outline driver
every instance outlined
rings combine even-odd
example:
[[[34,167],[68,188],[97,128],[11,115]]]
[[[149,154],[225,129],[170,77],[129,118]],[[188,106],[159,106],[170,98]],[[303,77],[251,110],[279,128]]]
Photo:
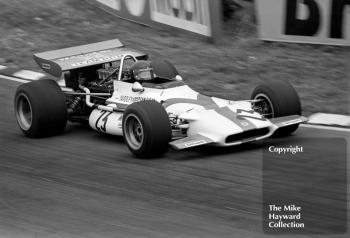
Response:
[[[132,83],[133,82],[137,81],[141,83],[145,82],[159,84],[172,81],[182,81],[181,77],[178,73],[174,66],[172,66],[169,62],[165,61],[149,61],[141,60],[136,62],[130,67],[129,72]]]
[[[154,80],[156,78],[151,62],[149,61],[140,60],[140,61],[135,62],[130,68],[129,70],[130,76],[133,81],[138,81],[142,82],[147,81],[149,82]]]

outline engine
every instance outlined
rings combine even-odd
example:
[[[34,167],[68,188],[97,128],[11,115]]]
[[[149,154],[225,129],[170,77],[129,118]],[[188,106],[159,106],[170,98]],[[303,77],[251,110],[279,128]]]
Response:
[[[70,71],[64,73],[65,82],[67,87],[72,88],[77,93],[84,93],[79,86],[83,86],[89,89],[91,93],[99,93],[108,94],[112,95],[113,91],[113,81],[117,79],[120,72],[120,61],[116,61],[114,62],[110,62],[88,67]],[[67,105],[69,118],[72,120],[84,118],[85,121],[91,112],[91,108],[88,108],[85,103],[85,96],[79,95],[67,95]],[[134,62],[134,60],[130,59],[125,59],[122,74],[122,80],[126,80],[130,79],[129,69]],[[98,104],[104,104],[105,100],[110,96],[95,96],[91,97],[91,102]]]
[[[112,75],[114,73],[118,71],[119,67],[111,67],[107,68],[102,68],[97,70],[97,74],[99,79],[103,81],[107,79],[110,75],[111,77],[111,79],[116,79],[116,74]]]

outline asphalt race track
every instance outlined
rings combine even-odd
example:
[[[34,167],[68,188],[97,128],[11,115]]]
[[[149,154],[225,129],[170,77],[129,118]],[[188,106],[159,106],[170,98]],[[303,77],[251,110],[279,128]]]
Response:
[[[231,148],[212,148],[208,147],[186,151],[169,151],[164,158],[149,160],[139,160],[132,157],[122,139],[98,134],[85,126],[77,124],[69,124],[65,134],[56,137],[41,139],[26,139],[19,130],[14,119],[13,100],[15,90],[19,83],[0,78],[0,96],[1,102],[0,135],[0,237],[161,237],[269,237],[262,232],[262,149],[270,143],[279,143],[279,139]],[[344,137],[349,141],[349,132],[336,131],[308,128],[300,128],[297,134],[289,138],[290,142],[296,144],[305,137]],[[325,236],[327,237],[348,237],[349,233],[341,235]],[[329,149],[337,153],[337,146]]]

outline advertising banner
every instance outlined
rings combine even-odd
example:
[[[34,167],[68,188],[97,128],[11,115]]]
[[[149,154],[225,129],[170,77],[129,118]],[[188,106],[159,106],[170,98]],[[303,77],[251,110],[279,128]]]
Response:
[[[105,10],[110,11],[122,18],[140,23],[146,25],[151,25],[150,14],[149,8],[150,10],[149,0],[97,0],[97,1]],[[90,2],[95,2],[95,0],[90,0]]]
[[[180,29],[211,38],[219,38],[221,26],[220,24],[221,20],[221,8],[220,1],[200,0],[97,0],[104,9],[108,10],[112,9],[115,14],[122,18],[151,26],[164,26],[172,28]]]
[[[211,30],[210,17],[209,4],[208,0],[173,1],[155,0],[151,0],[151,15],[152,21],[160,23],[165,23],[168,25],[186,30],[207,36],[211,36]]]
[[[350,45],[350,0],[261,0],[255,1],[259,26],[259,35],[262,40],[310,43],[336,45]]]

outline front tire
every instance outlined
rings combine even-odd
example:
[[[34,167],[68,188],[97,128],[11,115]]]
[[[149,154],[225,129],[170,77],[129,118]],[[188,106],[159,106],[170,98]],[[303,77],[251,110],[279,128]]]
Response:
[[[171,128],[169,118],[163,106],[159,103],[155,101],[143,101],[131,104],[126,110],[123,117],[123,129],[124,139],[130,151],[136,156],[140,158],[151,158],[160,156],[166,152],[169,146],[168,144],[171,139]]]
[[[35,138],[60,134],[65,129],[67,121],[67,111],[65,97],[60,88],[54,80],[44,79],[20,85],[16,90],[15,99],[15,115],[19,126],[22,132],[28,137]]]
[[[258,111],[262,114],[267,118],[273,118],[294,115],[301,115],[301,104],[300,99],[297,93],[291,84],[285,81],[273,81],[264,83],[256,87],[251,96],[252,100],[260,100],[262,101],[256,104]],[[274,133],[274,136],[284,136],[288,135],[292,133],[298,129],[299,125],[298,124],[280,128]]]

